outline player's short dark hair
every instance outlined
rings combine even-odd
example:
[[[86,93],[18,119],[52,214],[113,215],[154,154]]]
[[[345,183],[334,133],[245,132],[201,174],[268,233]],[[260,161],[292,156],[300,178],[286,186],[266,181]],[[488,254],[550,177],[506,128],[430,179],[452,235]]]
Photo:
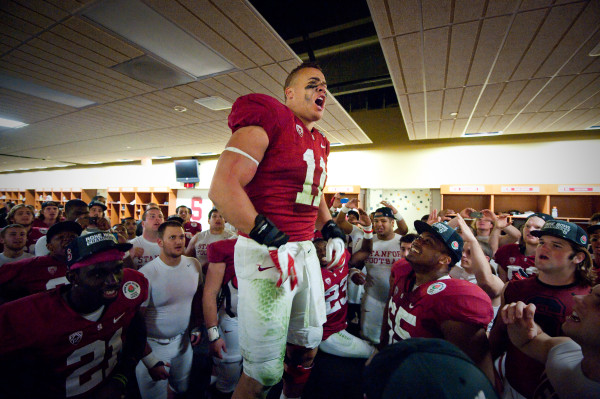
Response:
[[[0,230],[0,237],[4,239],[7,230],[13,228],[17,228],[26,229],[26,227],[20,224],[10,224],[1,229]]]
[[[185,205],[181,205],[176,208],[176,212],[174,213],[178,213],[179,209],[182,208],[186,208],[191,214],[191,209]]]
[[[210,219],[212,215],[212,214],[216,212],[220,214],[219,210],[218,209],[213,207],[209,212],[208,217],[209,221]]]
[[[419,235],[412,233],[404,235],[400,238],[400,242],[403,243],[411,243],[417,239]]]
[[[287,77],[283,88],[284,92],[284,96],[285,95],[285,91],[287,88],[291,86],[293,80],[299,71],[306,68],[313,68],[318,70],[322,72],[322,70],[320,66],[315,62],[304,62],[292,70]]]
[[[160,225],[158,229],[158,237],[162,239],[164,235],[166,228],[170,227],[181,228],[183,231],[183,227],[181,223],[175,220],[168,220]]]
[[[75,208],[82,208],[84,207],[89,210],[89,207],[87,203],[79,199],[75,199],[68,201],[65,205],[64,210],[67,217],[68,218],[69,216]]]
[[[123,223],[128,220],[134,220],[135,222],[135,218],[133,217],[126,217],[121,219],[121,223]]]

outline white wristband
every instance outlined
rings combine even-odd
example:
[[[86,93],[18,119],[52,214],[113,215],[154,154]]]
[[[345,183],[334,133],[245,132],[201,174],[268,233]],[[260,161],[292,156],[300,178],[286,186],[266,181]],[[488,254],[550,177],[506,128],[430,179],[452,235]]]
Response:
[[[207,329],[208,334],[209,342],[213,342],[219,339],[220,337],[219,331],[217,326],[214,326]]]
[[[360,270],[356,268],[350,268],[349,270],[348,277],[351,278],[352,278],[353,275],[357,273],[360,273]]]
[[[373,226],[371,225],[367,226],[366,225],[363,229],[363,238],[366,239],[372,239],[373,237]]]
[[[329,212],[333,212],[332,213],[336,211],[338,209],[333,206],[331,206],[329,210],[331,211]]]
[[[396,212],[394,215],[395,220],[397,220],[399,222],[405,219],[403,217],[399,212]]]
[[[345,205],[347,204],[343,204],[341,208],[341,212],[347,214],[350,210],[352,208],[349,208]]]
[[[150,352],[150,353],[141,359],[141,360],[148,370],[152,368],[160,361],[153,353],[154,352]]]

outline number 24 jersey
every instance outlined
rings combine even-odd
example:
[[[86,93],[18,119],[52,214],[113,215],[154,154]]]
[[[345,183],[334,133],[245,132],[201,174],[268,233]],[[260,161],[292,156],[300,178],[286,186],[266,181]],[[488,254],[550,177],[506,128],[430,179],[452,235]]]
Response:
[[[229,126],[234,132],[243,127],[250,126],[260,126],[266,131],[269,141],[268,147],[253,179],[246,185],[245,190],[258,213],[265,215],[281,230],[290,236],[290,241],[299,241],[312,240],[317,213],[326,179],[326,165],[330,147],[329,141],[315,127],[310,132],[291,110],[274,98],[263,94],[250,94],[237,99],[229,116]]]
[[[448,278],[431,281],[420,286],[413,290],[415,282],[415,274],[407,260],[403,259],[395,264],[392,273],[394,279],[391,289],[391,294],[386,311],[386,324],[383,328],[382,341],[391,344],[405,339],[418,337],[425,338],[443,338],[441,327],[442,323],[449,320],[474,324],[485,328],[493,318],[493,311],[490,298],[479,286],[467,281]]]

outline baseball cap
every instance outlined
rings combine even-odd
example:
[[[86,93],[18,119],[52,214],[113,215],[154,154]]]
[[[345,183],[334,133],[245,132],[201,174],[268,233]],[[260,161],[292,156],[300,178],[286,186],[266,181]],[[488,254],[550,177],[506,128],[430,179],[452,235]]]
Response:
[[[353,215],[358,219],[360,216],[358,212],[358,211],[352,209],[348,211],[347,216],[352,215]]]
[[[417,219],[414,223],[415,228],[420,235],[424,232],[429,232],[435,235],[442,240],[445,245],[450,251],[454,262],[458,262],[462,258],[463,240],[456,231],[456,230],[444,223],[438,222],[430,225]]]
[[[59,204],[57,202],[53,201],[44,201],[41,206],[42,211],[45,207],[50,206],[59,207]]]
[[[597,224],[590,225],[587,230],[588,235],[589,235],[596,233],[599,229],[600,231],[600,223],[595,223]]]
[[[454,345],[445,340],[433,338],[411,338],[387,347],[375,356],[365,369],[363,374],[365,398],[370,399],[460,398],[497,399],[498,397],[491,383],[482,371],[473,363],[471,359]]]
[[[74,269],[86,266],[103,261],[118,260],[123,258],[123,253],[134,246],[130,243],[119,244],[114,233],[101,231],[88,234],[79,237],[72,242],[67,248],[66,254],[67,256],[67,265],[70,269]],[[94,255],[110,253],[111,257],[99,257]],[[93,259],[93,262],[88,261]]]
[[[382,207],[380,208],[379,208],[375,211],[374,218],[377,217],[388,217],[394,219],[394,215],[391,209],[391,208],[386,207]]]
[[[528,216],[527,215],[526,221],[530,219],[532,217],[537,217],[542,219],[546,222],[554,219],[552,216],[544,213],[538,212],[534,212],[536,213],[533,213]]]
[[[82,227],[78,223],[71,221],[64,221],[56,223],[49,228],[46,235],[47,242],[50,242],[55,235],[65,231],[73,232],[79,236],[83,231]]]
[[[577,225],[573,223],[561,220],[551,220],[546,222],[540,230],[532,231],[531,234],[537,237],[541,237],[545,235],[549,235],[564,239],[580,246],[586,246],[588,243],[588,237],[585,231]]]
[[[94,206],[98,206],[101,207],[102,210],[105,211],[107,210],[107,206],[102,202],[98,201],[91,201],[88,205],[88,206],[90,209]]]

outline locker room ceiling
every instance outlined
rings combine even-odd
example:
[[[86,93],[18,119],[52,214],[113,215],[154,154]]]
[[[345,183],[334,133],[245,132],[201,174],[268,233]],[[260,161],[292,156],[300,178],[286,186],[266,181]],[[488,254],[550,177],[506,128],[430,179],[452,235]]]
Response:
[[[391,120],[401,115],[404,123],[386,133],[391,144],[407,133],[410,140],[463,139],[462,135],[489,132],[505,135],[576,132],[599,133],[588,128],[600,125],[600,57],[589,56],[590,52],[600,53],[600,2],[547,0],[414,0],[324,1],[212,0],[6,0],[1,2],[0,117],[28,123],[19,129],[0,128],[0,171],[113,162],[164,156],[176,158],[220,153],[230,135],[226,120],[229,110],[212,111],[196,103],[194,99],[217,96],[229,102],[246,93],[261,92],[282,99],[282,85],[287,73],[303,60],[316,59],[324,69],[331,94],[324,119],[317,124],[333,143],[368,146],[373,140],[350,116],[357,111],[382,110]]]

